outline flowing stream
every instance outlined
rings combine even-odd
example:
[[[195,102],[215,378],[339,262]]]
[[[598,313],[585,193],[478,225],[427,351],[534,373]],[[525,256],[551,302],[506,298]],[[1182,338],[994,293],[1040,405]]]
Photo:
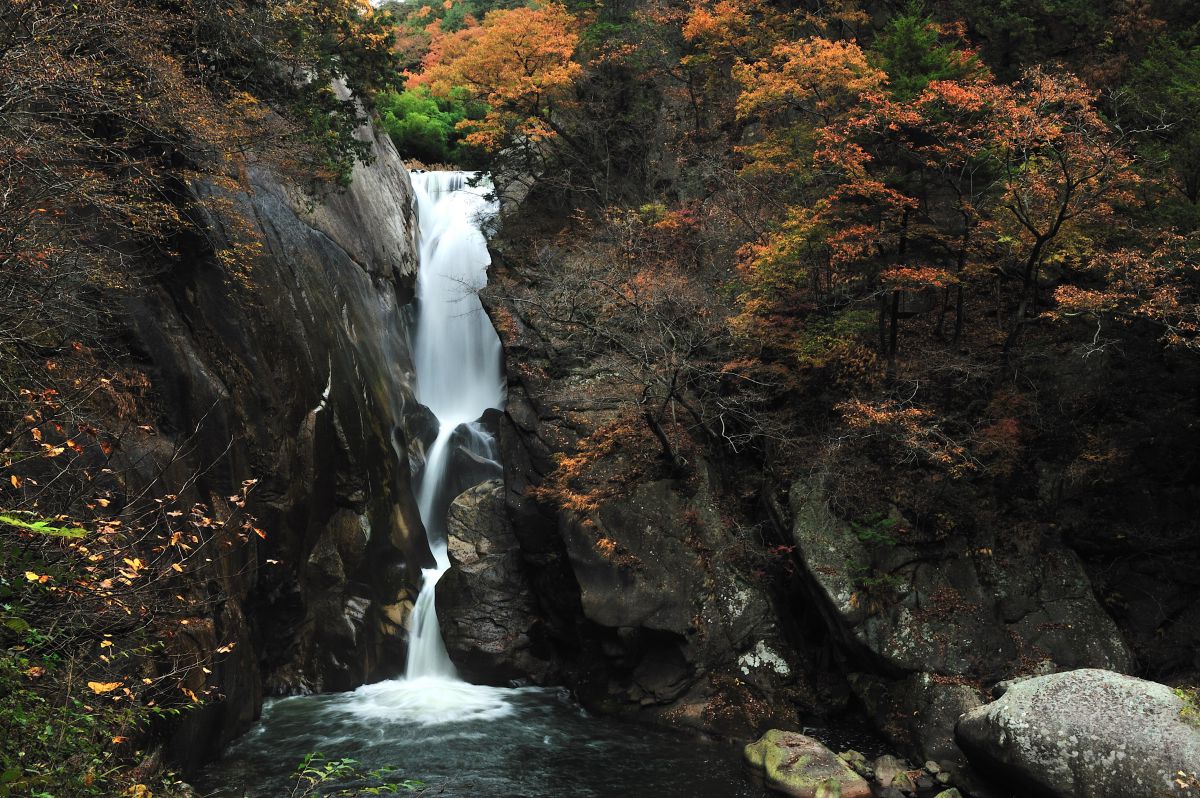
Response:
[[[487,796],[491,798],[581,798],[620,795],[630,798],[745,798],[762,795],[742,777],[735,749],[667,731],[588,716],[563,690],[526,687],[503,688],[473,685],[459,679],[441,637],[434,596],[439,579],[450,568],[445,525],[447,508],[454,495],[467,487],[457,464],[471,462],[470,474],[501,473],[492,437],[478,421],[487,409],[503,407],[505,396],[500,342],[476,295],[485,283],[489,257],[479,221],[496,211],[483,186],[471,186],[462,172],[413,173],[420,224],[420,264],[414,357],[418,399],[434,413],[440,426],[416,486],[418,504],[436,566],[424,571],[421,590],[414,606],[405,676],[347,693],[268,700],[260,723],[204,774],[197,786],[208,796],[268,798],[291,795],[293,770],[306,753],[319,752],[328,759],[353,758],[364,768],[396,767],[400,777],[423,780],[439,796]]]

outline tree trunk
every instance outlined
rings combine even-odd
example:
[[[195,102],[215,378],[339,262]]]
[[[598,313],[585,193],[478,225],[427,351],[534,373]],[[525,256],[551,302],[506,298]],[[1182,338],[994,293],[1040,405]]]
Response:
[[[680,456],[671,443],[669,438],[655,415],[649,410],[643,410],[645,420],[661,446],[663,456],[674,471],[682,471],[687,464],[686,460]]]
[[[893,380],[896,375],[896,359],[898,344],[898,316],[901,294],[900,289],[894,289],[892,293],[890,327],[888,349],[887,380]]]

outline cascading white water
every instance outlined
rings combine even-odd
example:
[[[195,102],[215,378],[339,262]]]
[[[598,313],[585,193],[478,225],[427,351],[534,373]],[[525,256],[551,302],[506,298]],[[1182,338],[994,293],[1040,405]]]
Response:
[[[428,451],[417,494],[418,506],[437,567],[424,571],[422,587],[413,611],[406,675],[410,680],[425,677],[453,678],[455,673],[442,641],[435,606],[435,586],[449,568],[444,513],[439,499],[450,462],[455,431],[461,425],[472,424],[488,409],[502,407],[504,400],[500,341],[476,294],[486,285],[486,272],[491,260],[480,224],[497,211],[495,203],[486,199],[487,185],[471,186],[462,172],[427,172],[412,174],[420,228],[420,266],[417,283],[417,317],[414,358],[418,400],[432,411],[439,423],[438,436]],[[489,445],[476,434],[465,436],[465,444]]]
[[[436,612],[436,584],[450,567],[445,521],[450,485],[460,484],[450,472],[459,451],[475,463],[495,464],[494,440],[478,421],[487,409],[503,407],[505,396],[500,341],[476,294],[485,284],[490,258],[480,224],[498,211],[496,203],[487,199],[488,185],[470,186],[466,172],[427,172],[412,174],[419,220],[420,262],[416,290],[418,300],[414,355],[418,400],[432,411],[440,424],[436,440],[429,446],[417,488],[417,503],[436,565],[423,571],[422,586],[413,610],[405,675],[401,680],[359,688],[349,704],[361,715],[403,716],[425,724],[503,716],[508,709],[503,690],[469,684],[459,680],[445,648]]]
[[[497,203],[486,198],[490,185],[469,186],[465,172],[427,172],[412,175],[417,198],[420,236],[420,267],[417,285],[418,311],[414,358],[419,401],[430,409],[439,420],[443,431],[478,419],[486,409],[503,407],[504,395],[500,341],[476,294],[485,286],[490,257],[480,225],[497,212]]]

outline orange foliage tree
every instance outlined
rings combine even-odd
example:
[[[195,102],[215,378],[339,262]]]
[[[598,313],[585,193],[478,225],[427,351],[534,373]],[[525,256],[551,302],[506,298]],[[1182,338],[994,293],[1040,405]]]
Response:
[[[558,106],[570,100],[570,91],[582,68],[571,59],[579,43],[575,18],[560,4],[549,2],[535,6],[491,11],[480,23],[446,35],[435,30],[421,73],[413,77],[412,83],[428,85],[435,96],[449,96],[464,89],[471,98],[485,102],[489,109],[482,120],[464,120],[460,126],[467,131],[466,142],[493,152],[515,142],[534,145],[563,134],[555,119]]]

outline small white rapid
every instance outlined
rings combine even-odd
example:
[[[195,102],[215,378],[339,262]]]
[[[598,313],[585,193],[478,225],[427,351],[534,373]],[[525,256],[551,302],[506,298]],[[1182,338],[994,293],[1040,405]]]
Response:
[[[497,204],[487,198],[487,181],[471,186],[468,173],[435,171],[412,174],[419,222],[420,264],[416,288],[417,308],[414,343],[417,400],[431,410],[439,424],[437,436],[426,452],[425,463],[418,480],[416,499],[436,567],[423,570],[422,586],[412,612],[405,674],[402,679],[366,686],[352,693],[347,707],[362,717],[402,717],[425,725],[500,717],[509,711],[504,690],[470,684],[459,679],[444,646],[436,609],[436,584],[451,566],[447,550],[446,513],[454,489],[461,486],[462,476],[451,471],[463,461],[495,465],[495,446],[491,435],[478,422],[487,409],[503,407],[505,397],[501,345],[476,293],[485,286],[490,258],[481,225],[496,214]]]

